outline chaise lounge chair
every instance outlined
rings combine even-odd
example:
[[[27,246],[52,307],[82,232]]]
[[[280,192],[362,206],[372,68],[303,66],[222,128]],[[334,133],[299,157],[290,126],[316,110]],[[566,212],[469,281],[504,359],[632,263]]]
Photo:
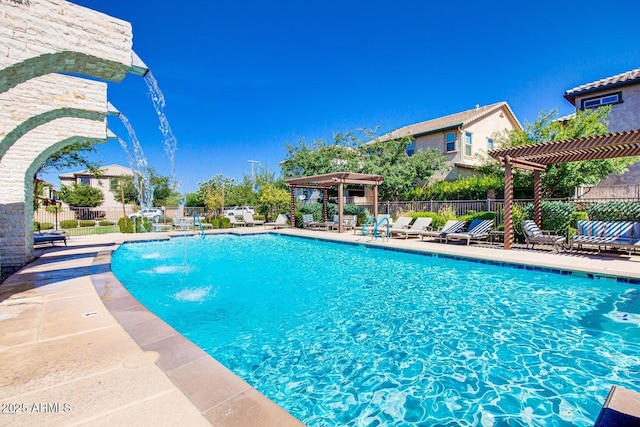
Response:
[[[493,220],[473,220],[470,225],[466,232],[460,232],[446,233],[445,238],[445,243],[448,243],[449,239],[456,240],[466,240],[467,247],[472,240],[479,240],[488,238],[489,234],[489,230],[493,227]]]
[[[264,224],[264,221],[258,220],[254,220],[252,213],[244,212],[242,215],[244,223],[249,226],[262,225]]]
[[[523,220],[523,226],[522,226],[527,248],[531,244],[532,250],[535,244],[548,245],[552,245],[557,252],[558,252],[566,240],[566,237],[557,235],[542,231],[533,220]]]
[[[414,218],[408,217],[402,217],[402,216],[397,218],[397,219],[389,229],[390,236],[391,235],[395,232],[397,232],[405,230],[409,228],[409,225],[413,219]]]
[[[247,225],[242,221],[239,221],[235,215],[231,215],[227,217],[231,220],[230,221],[232,228],[234,228],[237,226],[243,226]]]
[[[430,225],[432,221],[432,217],[418,217],[409,228],[401,229],[400,230],[392,228],[391,230],[392,238],[394,234],[400,237],[404,236],[406,240],[409,236],[416,237],[420,236],[422,232],[427,230]]]
[[[426,230],[420,233],[421,237],[421,240],[424,240],[424,237],[434,237],[438,238],[441,242],[445,237],[447,233],[454,233],[459,231],[465,226],[465,221],[452,220],[448,220],[443,227],[439,230]]]
[[[271,226],[277,229],[283,227],[287,225],[288,220],[286,216],[280,213],[274,222],[268,222],[264,223],[265,229],[267,226]]]
[[[55,242],[60,241],[64,242],[65,246],[67,246],[67,235],[63,232],[38,232],[34,234],[34,245],[46,243],[51,243],[52,246],[55,246]]]

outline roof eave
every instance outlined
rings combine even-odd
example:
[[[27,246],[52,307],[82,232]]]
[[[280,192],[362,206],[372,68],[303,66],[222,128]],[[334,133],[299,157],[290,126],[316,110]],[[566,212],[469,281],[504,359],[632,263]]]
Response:
[[[563,96],[570,103],[575,106],[575,100],[577,97],[591,94],[617,88],[636,84],[640,84],[640,77],[635,78],[613,83],[603,85],[574,92],[569,95],[569,91],[566,91]]]

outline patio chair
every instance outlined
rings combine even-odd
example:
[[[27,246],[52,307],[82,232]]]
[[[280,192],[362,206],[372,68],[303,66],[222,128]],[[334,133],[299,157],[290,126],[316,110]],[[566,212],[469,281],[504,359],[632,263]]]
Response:
[[[244,223],[249,226],[262,225],[264,224],[264,221],[258,220],[254,220],[252,213],[244,212],[242,215]]]
[[[353,229],[354,230],[355,230],[357,223],[357,215],[343,215],[343,229],[344,231]],[[335,224],[332,228],[337,229],[339,224]]]
[[[449,239],[456,240],[466,240],[467,247],[472,240],[478,240],[485,239],[489,237],[489,231],[493,226],[493,220],[473,220],[470,225],[467,231],[461,232],[446,233],[445,238],[445,243],[448,243]]]
[[[312,214],[306,214],[302,215],[302,222],[303,228],[311,228],[311,225],[314,223]]]
[[[397,219],[390,228],[388,232],[392,233],[395,231],[400,231],[405,230],[409,228],[409,224],[412,222],[413,218],[409,217],[402,217],[402,216],[397,218]]]
[[[283,227],[287,225],[288,220],[286,216],[280,213],[274,222],[268,222],[264,223],[265,229],[267,226],[271,226],[277,229]]]
[[[231,215],[227,217],[231,220],[230,221],[232,228],[234,228],[237,226],[243,226],[247,225],[242,221],[239,221],[237,217],[235,215]]]
[[[49,232],[40,232],[34,233],[34,245],[46,243],[51,243],[52,246],[55,246],[55,242],[59,241],[63,242],[66,247],[67,245],[67,235],[63,232],[58,232],[53,231]]]
[[[465,226],[465,221],[452,220],[448,220],[443,227],[439,230],[425,230],[420,233],[421,240],[424,240],[424,237],[432,237],[437,238],[441,241],[445,237],[447,233],[454,233],[459,231]]]
[[[432,221],[432,217],[418,217],[409,228],[398,230],[399,229],[394,230],[395,227],[391,229],[392,238],[394,234],[399,236],[403,236],[406,240],[409,236],[416,237],[420,236],[422,232],[427,230],[430,225]]]
[[[189,229],[192,225],[192,220],[189,218],[180,218],[176,216],[173,217],[172,223],[173,227],[184,231],[189,230]]]
[[[552,245],[557,252],[561,249],[567,237],[554,234],[549,231],[542,231],[533,220],[523,220],[523,224],[522,227],[525,238],[526,246],[528,248],[530,243],[532,250],[535,244],[548,245]]]

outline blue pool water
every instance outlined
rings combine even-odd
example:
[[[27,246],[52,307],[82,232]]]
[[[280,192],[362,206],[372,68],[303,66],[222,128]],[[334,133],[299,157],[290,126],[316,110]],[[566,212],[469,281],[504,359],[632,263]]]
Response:
[[[360,246],[273,235],[239,236],[226,235],[122,245],[113,255],[112,270],[130,292],[157,315],[278,404],[310,426],[446,426],[592,426],[612,384],[640,391],[640,286],[608,280],[533,271]]]

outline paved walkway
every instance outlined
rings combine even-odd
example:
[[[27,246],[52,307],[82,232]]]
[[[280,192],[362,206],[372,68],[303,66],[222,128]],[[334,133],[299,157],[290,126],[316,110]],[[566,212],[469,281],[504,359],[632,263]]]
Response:
[[[0,425],[157,425],[276,426],[301,425],[298,421],[230,372],[140,305],[116,280],[109,268],[111,251],[125,239],[167,238],[167,233],[151,234],[141,235],[114,234],[71,238],[68,246],[44,247],[38,250],[38,259],[6,280],[0,287]],[[282,229],[281,233],[407,249],[507,262],[535,264],[551,268],[585,271],[597,275],[617,275],[640,279],[640,256],[599,255],[584,253],[555,253],[548,250],[528,250],[521,248],[509,251],[487,245],[460,245],[397,239],[386,242],[348,233]],[[262,227],[231,230],[240,233],[265,231]]]

